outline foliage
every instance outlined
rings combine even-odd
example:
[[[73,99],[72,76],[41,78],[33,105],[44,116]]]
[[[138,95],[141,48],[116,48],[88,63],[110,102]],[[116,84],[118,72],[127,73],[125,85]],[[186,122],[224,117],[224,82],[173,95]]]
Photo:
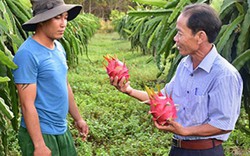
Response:
[[[95,16],[91,14],[81,14],[75,19],[69,22],[63,37],[61,41],[67,53],[67,58],[68,64],[71,68],[72,67],[76,66],[78,63],[78,55],[83,55],[84,51],[88,57],[88,51],[87,47],[88,41],[100,27],[99,19]]]
[[[126,15],[125,14],[124,12],[121,12],[117,10],[112,10],[111,12],[110,19],[112,22],[113,27],[114,25],[114,30],[116,31],[119,29],[115,26],[119,26],[118,25],[121,19],[122,18]]]
[[[111,13],[110,20],[113,21],[121,18],[126,15],[124,14],[126,13],[122,12],[118,11],[120,10],[112,10]]]
[[[131,77],[130,78],[133,86],[143,89],[145,84],[148,86],[154,86],[155,82],[155,77],[152,73],[157,71],[157,68],[153,66],[153,62],[148,64],[143,63],[146,57],[136,53],[128,53],[130,48],[128,42],[123,40],[118,39],[118,34],[107,34],[96,34],[89,44],[89,57],[92,63],[81,57],[78,68],[69,71],[69,81],[73,89],[76,101],[85,120],[86,119],[90,129],[90,133],[87,142],[83,142],[78,136],[77,130],[72,128],[73,136],[76,137],[76,145],[80,156],[81,155],[88,156],[97,155],[101,156],[106,155],[122,155],[161,155],[168,152],[170,142],[168,141],[171,136],[159,131],[153,127],[150,114],[148,114],[149,108],[146,104],[141,104],[124,94],[118,93],[109,83],[108,76],[103,65],[104,60],[103,56],[107,54],[116,54],[120,60],[124,59],[130,70]]]
[[[159,70],[157,76],[163,75],[167,75],[166,82],[169,82],[174,73],[178,63],[181,58],[176,47],[173,39],[176,33],[175,26],[175,22],[183,7],[191,3],[208,3],[217,10],[223,23],[223,26],[215,43],[220,54],[235,66],[240,72],[244,82],[243,100],[245,109],[248,115],[249,122],[246,124],[250,125],[250,60],[250,5],[250,0],[244,0],[240,1],[234,0],[221,0],[217,1],[199,0],[183,0],[163,1],[159,0],[154,2],[150,0],[150,4],[157,7],[151,11],[146,9],[142,10],[130,11],[127,16],[124,16],[117,25],[117,30],[121,36],[130,40],[132,48],[140,48],[144,54],[151,54],[152,56],[149,61],[154,59],[156,60],[156,64]],[[142,3],[149,4],[149,1],[145,0],[133,0]],[[240,126],[250,134],[249,126]],[[169,63],[172,66],[168,67]]]
[[[105,21],[110,20],[110,15],[113,9],[114,10],[118,10],[121,12],[127,12],[128,8],[129,5],[133,5],[133,3],[129,0],[65,0],[65,3],[71,3],[78,4],[82,4],[84,8],[84,12],[93,14],[98,17],[104,19]]]
[[[0,22],[0,59],[1,57],[0,64],[0,138],[1,136],[0,143],[0,155],[7,155],[8,151],[8,145],[9,133],[8,129],[12,128],[17,131],[18,127],[18,121],[19,115],[18,102],[18,98],[16,93],[16,89],[13,81],[13,77],[10,71],[18,67],[12,62],[13,54],[21,44],[28,35],[21,29],[21,23],[27,20],[30,16],[29,12],[26,11],[25,7],[22,6],[18,0],[2,0],[0,3],[0,17],[1,15]],[[10,122],[12,123],[10,126]]]
[[[244,84],[243,97],[244,107],[248,116],[248,123],[242,125],[249,125],[247,126],[240,126],[250,135],[250,128],[249,130],[250,120],[250,69],[250,41],[249,43],[250,37],[250,0],[241,1],[243,2],[225,0],[223,4],[221,5],[220,16],[224,24],[223,28],[220,33],[216,43],[218,49],[224,57],[236,67],[240,72],[242,76]],[[242,124],[243,122],[238,123]]]

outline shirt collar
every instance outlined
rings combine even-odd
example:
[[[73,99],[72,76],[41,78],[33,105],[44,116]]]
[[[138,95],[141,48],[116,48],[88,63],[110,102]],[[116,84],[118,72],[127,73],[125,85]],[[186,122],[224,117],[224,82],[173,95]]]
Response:
[[[213,47],[211,50],[205,57],[198,66],[197,68],[201,68],[202,69],[208,73],[209,73],[216,58],[218,54],[217,50],[214,44]],[[190,56],[187,56],[185,60],[184,61],[184,66],[190,70],[193,71],[193,64]]]

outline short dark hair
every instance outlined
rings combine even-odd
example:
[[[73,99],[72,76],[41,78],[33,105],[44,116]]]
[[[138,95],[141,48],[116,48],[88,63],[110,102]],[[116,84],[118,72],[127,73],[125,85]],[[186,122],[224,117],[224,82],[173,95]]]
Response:
[[[199,31],[205,31],[208,37],[208,41],[212,44],[215,40],[221,28],[221,21],[213,8],[206,4],[192,4],[187,6],[186,6],[182,12],[182,15],[186,17],[189,17],[186,24],[187,24],[187,27],[191,29],[193,34],[195,34]]]

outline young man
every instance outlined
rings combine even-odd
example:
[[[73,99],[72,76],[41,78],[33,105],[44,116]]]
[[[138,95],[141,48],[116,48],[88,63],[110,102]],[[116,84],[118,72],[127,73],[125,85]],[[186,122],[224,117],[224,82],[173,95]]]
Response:
[[[195,4],[186,6],[178,18],[176,26],[177,33],[174,39],[180,54],[185,56],[178,65],[176,73],[172,80],[160,91],[164,94],[172,95],[173,101],[180,106],[177,115],[176,121],[168,121],[169,126],[163,126],[155,122],[155,125],[158,129],[174,133],[171,150],[169,156],[223,156],[224,154],[222,143],[227,140],[231,132],[234,128],[240,112],[241,99],[243,86],[241,77],[237,70],[217,52],[215,45],[213,43],[219,33],[221,26],[221,21],[211,7],[205,4]],[[120,82],[117,77],[110,79],[111,84],[115,86],[118,90],[142,101],[148,100],[148,96],[146,92],[134,89],[130,86],[130,82],[124,83],[125,77]]]
[[[74,96],[70,86],[67,80],[67,72],[68,68],[66,62],[66,54],[63,47],[57,40],[63,37],[64,32],[66,28],[67,22],[73,19],[80,13],[82,6],[65,4],[63,0],[31,0],[33,11],[33,18],[32,18],[21,26],[26,31],[35,31],[33,36],[29,37],[20,47],[14,58],[14,62],[18,65],[17,69],[13,71],[15,83],[17,87],[20,100],[22,113],[21,124],[19,132],[19,144],[23,155],[28,156],[32,155],[37,156],[41,155],[46,156],[54,155],[59,156],[72,156],[77,155],[72,137],[67,125],[67,114],[69,113],[73,117],[76,126],[85,141],[88,133],[88,127],[86,123],[82,118],[79,112],[76,104],[74,100]]]

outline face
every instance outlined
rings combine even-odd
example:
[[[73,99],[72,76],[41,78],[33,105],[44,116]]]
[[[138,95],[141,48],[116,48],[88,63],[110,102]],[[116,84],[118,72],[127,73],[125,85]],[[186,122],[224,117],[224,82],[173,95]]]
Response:
[[[177,31],[177,33],[174,38],[174,40],[176,43],[177,49],[179,50],[180,54],[185,56],[186,55],[193,55],[197,52],[199,48],[198,39],[199,39],[197,34],[194,35],[192,32],[192,30],[188,28],[186,22],[187,24],[188,17],[186,17],[181,14],[178,18],[177,21],[176,27]]]
[[[59,39],[63,37],[64,32],[66,28],[67,23],[68,13],[66,12],[64,13],[63,13],[43,23],[42,22],[42,27],[43,31],[47,37],[51,39],[52,40]]]

